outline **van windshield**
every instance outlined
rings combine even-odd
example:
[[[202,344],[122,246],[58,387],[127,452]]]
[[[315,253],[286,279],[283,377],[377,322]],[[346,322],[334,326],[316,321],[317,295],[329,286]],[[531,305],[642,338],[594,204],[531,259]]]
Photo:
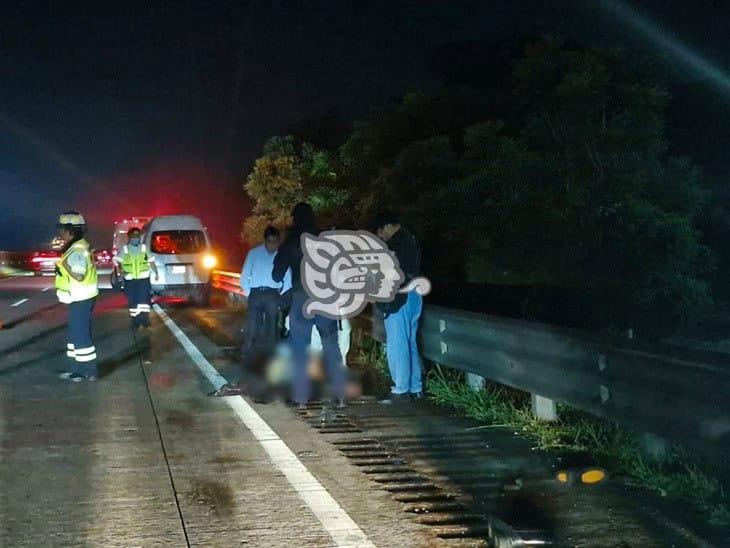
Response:
[[[206,249],[207,245],[203,231],[197,230],[170,230],[153,232],[151,239],[151,251],[158,254],[190,254],[203,252]]]

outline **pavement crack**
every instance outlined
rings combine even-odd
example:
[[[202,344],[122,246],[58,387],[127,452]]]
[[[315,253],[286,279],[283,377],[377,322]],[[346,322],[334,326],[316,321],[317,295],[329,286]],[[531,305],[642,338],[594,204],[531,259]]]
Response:
[[[165,444],[160,425],[159,417],[157,411],[149,386],[149,381],[144,366],[144,362],[135,332],[131,329],[132,334],[140,368],[144,379],[145,387],[148,398],[154,418],[157,431],[167,470],[170,483],[186,544],[187,548],[191,547],[190,541],[183,516],[177,489],[175,483],[170,464],[170,459]]]

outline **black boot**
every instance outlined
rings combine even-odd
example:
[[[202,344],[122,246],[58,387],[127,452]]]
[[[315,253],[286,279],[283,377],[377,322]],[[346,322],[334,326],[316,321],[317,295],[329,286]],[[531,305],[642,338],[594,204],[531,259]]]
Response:
[[[399,394],[391,393],[389,398],[379,401],[380,404],[389,405],[406,403],[410,402],[410,397],[408,393],[403,394]]]

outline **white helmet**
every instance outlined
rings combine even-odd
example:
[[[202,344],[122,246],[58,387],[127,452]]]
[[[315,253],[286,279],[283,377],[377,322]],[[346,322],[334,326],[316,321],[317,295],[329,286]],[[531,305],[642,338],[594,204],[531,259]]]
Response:
[[[85,221],[82,215],[76,212],[67,212],[62,214],[59,218],[58,226],[72,226],[77,227],[86,225]]]

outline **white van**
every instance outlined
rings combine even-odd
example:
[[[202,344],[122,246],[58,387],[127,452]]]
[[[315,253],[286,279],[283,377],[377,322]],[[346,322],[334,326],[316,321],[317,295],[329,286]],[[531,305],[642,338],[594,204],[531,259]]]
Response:
[[[152,293],[165,296],[186,297],[196,305],[207,306],[210,298],[210,281],[212,269],[216,266],[217,260],[212,251],[210,241],[206,230],[198,218],[190,215],[172,215],[152,218],[143,228],[143,242],[146,246],[150,256],[154,258],[160,279],[151,276]]]

